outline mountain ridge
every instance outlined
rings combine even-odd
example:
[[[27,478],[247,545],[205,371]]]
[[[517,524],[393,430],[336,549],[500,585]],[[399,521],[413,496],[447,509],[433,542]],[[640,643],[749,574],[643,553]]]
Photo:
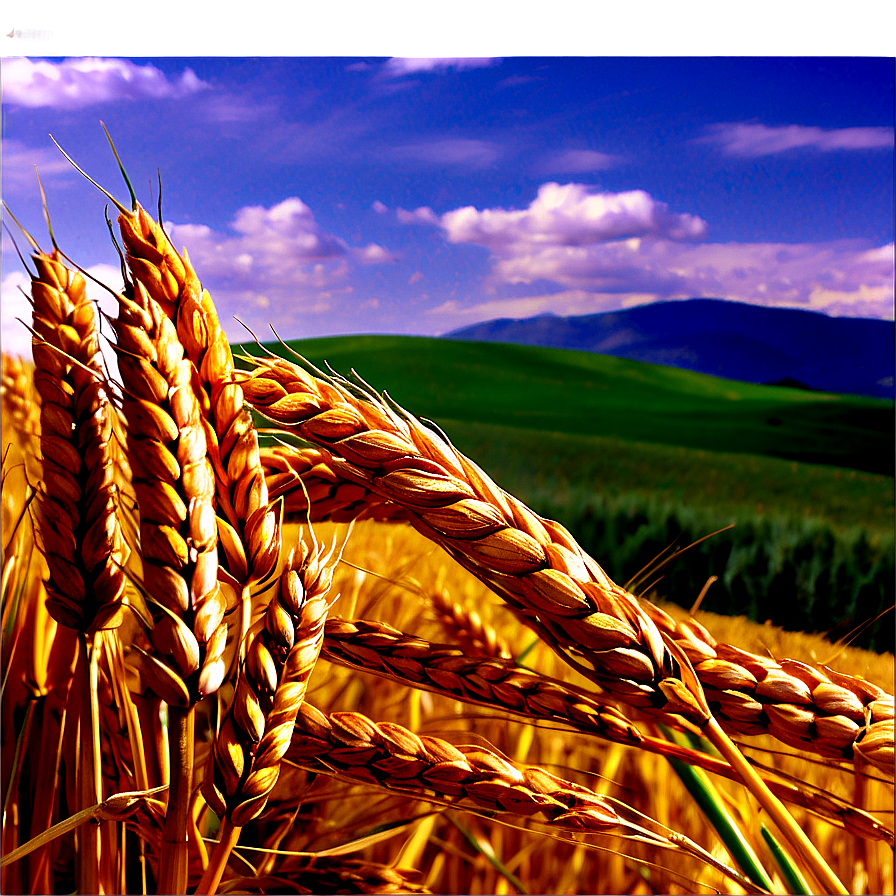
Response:
[[[453,330],[442,338],[565,348],[660,364],[753,383],[799,383],[812,390],[894,399],[894,368],[896,364],[893,322],[863,318],[833,318],[816,311],[767,307],[726,300],[694,298],[641,305],[629,309],[563,317],[550,313],[522,319],[500,318]]]

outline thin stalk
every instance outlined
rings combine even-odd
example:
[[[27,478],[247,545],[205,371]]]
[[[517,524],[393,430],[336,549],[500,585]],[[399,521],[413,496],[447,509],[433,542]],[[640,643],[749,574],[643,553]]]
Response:
[[[179,896],[186,894],[188,875],[188,835],[189,813],[193,784],[194,736],[194,707],[186,709],[169,706],[168,715],[170,770],[170,782],[164,834],[160,859],[159,876],[159,892]]]
[[[737,772],[740,778],[772,819],[797,856],[803,860],[807,869],[820,887],[820,892],[848,896],[848,891],[836,876],[813,844],[787,811],[782,803],[772,793],[736,746],[722,729],[716,719],[711,717],[704,731],[705,735]]]
[[[789,891],[796,896],[807,896],[811,892],[808,885],[791,858],[771,831],[763,824],[761,828],[761,833],[769,848],[781,873],[787,884]]]
[[[210,896],[216,892],[224,872],[231,853],[239,838],[242,828],[233,824],[226,816],[219,829],[219,840],[210,858],[209,863],[205,871],[196,891],[196,896]]]
[[[734,819],[727,810],[718,792],[702,770],[670,756],[668,760],[686,788],[716,831],[740,869],[758,886],[772,892],[774,886],[758,857]],[[665,736],[681,745],[681,738],[676,733],[664,726],[660,726]]]
[[[79,735],[76,743],[79,754],[77,767],[78,781],[77,786],[79,811],[102,803],[99,763],[98,737],[94,739],[93,711],[96,699],[92,696],[91,656],[94,640],[83,633],[79,633],[79,649],[75,677],[78,699],[78,727]],[[88,824],[78,832],[77,875],[80,893],[100,893],[99,869],[101,856],[98,825]]]

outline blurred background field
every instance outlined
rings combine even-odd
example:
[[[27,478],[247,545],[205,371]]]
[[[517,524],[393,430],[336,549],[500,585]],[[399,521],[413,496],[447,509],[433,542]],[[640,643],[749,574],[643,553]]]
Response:
[[[683,370],[576,351],[395,336],[347,336],[288,343],[311,362],[347,375],[351,369],[411,412],[437,422],[459,449],[478,462],[499,484],[544,515],[560,520],[617,581],[630,582],[633,591],[690,606],[711,576],[718,578],[705,594],[705,610],[746,616],[793,630],[821,632],[835,640],[854,631],[854,644],[882,651],[893,651],[894,551],[894,402],[731,381]],[[656,570],[655,560],[734,524],[688,550],[686,557]],[[654,572],[631,581],[646,566]]]

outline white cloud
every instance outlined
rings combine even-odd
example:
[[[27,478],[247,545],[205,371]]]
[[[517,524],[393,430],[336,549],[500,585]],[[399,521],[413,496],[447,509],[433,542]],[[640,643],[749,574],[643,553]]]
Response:
[[[365,265],[391,263],[397,260],[397,256],[393,253],[379,245],[372,243],[360,249],[354,249],[351,256],[360,263]]]
[[[52,183],[57,187],[62,180],[61,175],[71,175],[75,170],[55,147],[29,148],[20,140],[4,139],[2,143],[2,169],[3,191],[8,194],[27,190],[30,196],[37,191],[37,178],[35,172],[36,167],[44,184]]]
[[[823,129],[819,127],[798,125],[771,126],[755,123],[723,123],[710,126],[706,135],[697,141],[718,146],[725,155],[745,157],[758,157],[780,153],[796,149],[812,149],[825,152],[849,150],[892,149],[894,145],[894,132],[892,128],[882,127],[854,127],[835,129]]]
[[[503,156],[503,150],[496,144],[487,140],[468,138],[444,138],[420,141],[395,147],[390,153],[398,160],[411,161],[440,167],[454,166],[478,169],[486,168],[496,163]]]
[[[618,166],[624,161],[621,157],[589,149],[568,149],[549,155],[539,168],[547,174],[558,172],[577,174],[607,170]]]
[[[452,69],[457,70],[466,70],[489,67],[496,65],[502,61],[500,57],[418,58],[393,57],[383,65],[383,74],[392,77],[397,77],[424,72],[444,71]]]
[[[521,253],[527,245],[542,248],[547,246],[570,247],[648,235],[680,240],[701,238],[706,230],[706,223],[694,215],[671,213],[666,205],[640,190],[617,193],[595,192],[585,185],[548,183],[539,188],[537,196],[527,208],[521,210],[461,208],[444,214],[440,221],[450,242],[467,242],[485,246],[498,253]]]
[[[872,246],[856,239],[812,244],[702,242],[707,225],[697,216],[675,213],[643,191],[599,194],[580,184],[542,185],[535,200],[525,209],[455,209],[437,219],[448,242],[479,245],[491,251],[491,270],[484,285],[493,294],[505,293],[485,306],[444,305],[437,311],[460,322],[473,316],[498,313],[497,302],[504,308],[497,316],[520,316],[514,311],[534,314],[547,309],[566,314],[598,311],[661,299],[716,297],[773,306],[798,307],[839,315],[893,319],[894,245]],[[549,284],[559,287],[559,292],[547,290],[540,296],[510,297],[506,294]],[[434,223],[419,212],[406,213],[405,223]]]
[[[399,208],[396,211],[398,221],[403,224],[424,224],[438,226],[440,222],[438,217],[432,209],[427,206],[423,206],[411,211]]]
[[[165,227],[176,248],[185,247],[203,283],[211,292],[226,332],[234,339],[245,340],[246,332],[232,319],[237,316],[255,329],[266,328],[269,321],[289,332],[295,330],[297,321],[310,315],[334,312],[340,303],[355,292],[350,280],[353,266],[390,263],[395,260],[394,254],[376,243],[356,248],[320,227],[309,207],[299,197],[289,197],[271,207],[253,206],[241,208],[235,215],[229,233],[217,232],[204,225],[166,223]]]
[[[29,107],[51,107],[59,109],[79,109],[90,105],[114,101],[144,99],[178,99],[210,87],[188,68],[174,81],[153,65],[139,65],[127,59],[82,57],[66,59],[60,62],[20,57],[2,60],[3,103]]]

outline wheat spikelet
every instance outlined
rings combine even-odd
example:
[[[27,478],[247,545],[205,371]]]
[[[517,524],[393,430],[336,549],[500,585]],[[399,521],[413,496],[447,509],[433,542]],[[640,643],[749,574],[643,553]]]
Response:
[[[219,687],[226,670],[222,656],[226,641],[225,602],[217,581],[218,565],[217,534],[213,505],[214,477],[206,453],[205,431],[192,384],[191,368],[171,321],[137,281],[128,295],[119,295],[119,317],[112,323],[117,337],[116,349],[124,388],[123,404],[128,423],[127,442],[140,518],[140,550],[143,561],[143,585],[153,617],[151,640],[157,656],[143,654],[142,671],[157,694],[172,706],[186,708]]]
[[[268,795],[276,783],[282,758],[288,747],[295,720],[303,701],[308,681],[320,651],[328,608],[325,598],[332,579],[332,569],[322,551],[308,552],[301,540],[279,579],[276,593],[269,603],[261,629],[248,648],[232,702],[216,737],[204,788],[207,801],[217,813],[241,827],[263,811]]]
[[[455,637],[461,645],[474,654],[502,658],[510,658],[512,654],[509,644],[494,627],[484,622],[478,612],[458,601],[454,601],[446,589],[438,587],[429,593],[431,603],[444,629]]]
[[[204,418],[209,424],[206,430],[208,452],[218,486],[216,492],[217,504],[239,537],[222,540],[222,550],[232,574],[241,586],[265,578],[273,569],[279,557],[279,514],[270,505],[259,454],[257,433],[244,403],[241,387],[233,381],[233,356],[209,293],[203,289],[185,250],[181,257],[160,225],[137,202],[133,211],[121,210],[118,220],[126,252],[126,260],[131,273],[175,325],[186,355],[198,373],[197,395]]]
[[[615,709],[601,704],[575,689],[519,666],[505,658],[466,655],[463,649],[451,645],[435,644],[424,639],[402,633],[387,624],[368,620],[345,620],[336,618],[327,621],[322,655],[325,659],[355,668],[410,682],[448,696],[537,719],[560,721],[582,731],[618,743],[636,746],[641,744],[642,737],[635,727]]]
[[[371,519],[380,521],[404,519],[406,515],[400,506],[385,500],[369,489],[352,481],[341,478],[333,468],[329,453],[316,448],[296,448],[286,445],[261,448],[260,457],[271,500],[282,497],[284,501],[284,513],[287,520],[306,522],[347,522]]]
[[[243,384],[247,400],[259,412],[286,429],[329,450],[342,475],[405,507],[412,523],[501,596],[566,659],[619,699],[641,708],[682,714],[702,726],[710,717],[698,683],[682,654],[676,657],[633,597],[612,581],[559,524],[538,517],[516,499],[499,489],[484,473],[430,429],[368,393],[332,380],[323,380],[280,358],[261,359]]]
[[[677,642],[688,656],[702,684],[714,714],[727,729],[741,735],[771,734],[783,743],[833,759],[852,759],[856,753],[892,777],[894,770],[893,727],[894,698],[872,682],[824,668],[818,669],[796,660],[786,658],[776,661],[715,640],[705,627],[695,620],[676,621],[661,609],[645,601],[642,605],[662,631]]]
[[[95,310],[87,296],[85,279],[65,266],[56,248],[50,256],[39,251],[36,246],[32,257],[37,273],[32,278],[35,371],[34,384],[41,399],[41,443],[43,489],[38,497],[40,542],[49,568],[47,606],[53,617],[66,626],[89,633],[119,625],[125,578],[121,569],[122,541],[116,518],[116,486],[113,480],[110,441],[112,437],[111,410],[101,364]]]

